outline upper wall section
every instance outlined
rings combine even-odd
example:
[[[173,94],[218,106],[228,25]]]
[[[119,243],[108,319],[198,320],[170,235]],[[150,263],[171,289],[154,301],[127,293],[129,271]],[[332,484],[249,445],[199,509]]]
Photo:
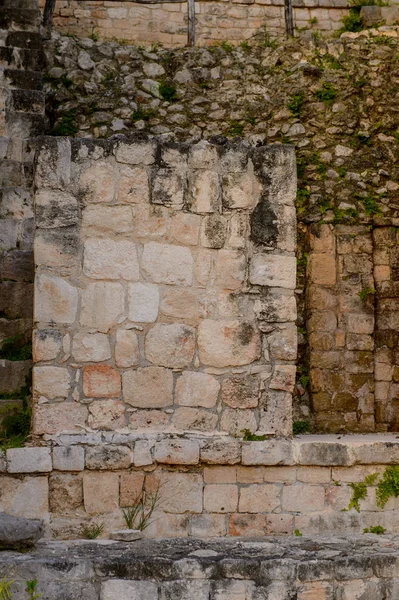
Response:
[[[57,0],[53,23],[59,32],[75,34],[80,37],[96,33],[100,38],[126,40],[133,43],[161,43],[167,46],[184,46],[187,42],[187,2],[183,0],[174,0],[167,2],[155,2],[148,0],[138,2],[99,0],[95,2],[88,0]],[[239,42],[250,38],[266,28],[269,33],[281,35],[285,33],[284,2],[279,0],[216,0],[195,3],[196,17],[196,44],[202,46],[225,40]],[[295,24],[298,28],[309,27],[309,20],[316,19],[318,29],[328,31],[339,29],[342,25],[341,20],[343,15],[347,13],[347,0],[294,0],[294,16]]]
[[[48,138],[40,142],[36,161],[35,236],[36,282],[34,348],[34,433],[41,435],[89,427],[95,430],[199,431],[238,434],[245,429],[287,435],[292,431],[291,411],[296,359],[295,249],[296,227],[294,202],[296,191],[295,155],[293,147],[278,145],[254,148],[243,143],[218,146],[210,143],[186,144],[163,143],[154,139],[101,141]]]

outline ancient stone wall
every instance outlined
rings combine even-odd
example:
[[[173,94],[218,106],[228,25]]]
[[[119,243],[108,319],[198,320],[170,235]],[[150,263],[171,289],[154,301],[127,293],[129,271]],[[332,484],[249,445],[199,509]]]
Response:
[[[184,46],[187,42],[187,3],[180,0],[160,3],[148,2],[111,1],[101,0],[94,2],[90,0],[57,0],[54,18],[54,24],[60,32],[83,36],[97,35],[102,39],[113,39],[126,40],[133,43],[160,43],[166,46]],[[285,35],[284,2],[271,0],[229,0],[196,2],[196,41],[199,46],[209,45],[219,41],[230,41],[238,43],[266,30],[273,35]],[[312,22],[319,30],[328,31],[339,29],[342,25],[341,20],[347,12],[348,0],[312,0],[305,2],[298,0],[294,2],[294,17],[296,28],[309,27]]]
[[[147,138],[104,142],[48,138],[39,143],[36,170],[35,216],[36,220],[35,250],[36,280],[34,319],[34,434],[41,435],[88,427],[95,430],[199,431],[238,435],[245,429],[289,436],[292,430],[292,393],[295,380],[296,336],[296,306],[294,294],[296,279],[294,202],[296,187],[294,148],[279,146],[253,148],[244,144],[173,144]]]

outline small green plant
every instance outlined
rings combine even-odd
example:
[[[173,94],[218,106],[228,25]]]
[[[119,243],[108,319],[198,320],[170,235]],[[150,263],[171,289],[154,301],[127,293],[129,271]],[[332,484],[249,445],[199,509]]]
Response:
[[[399,497],[399,464],[394,466],[388,466],[385,470],[380,481],[377,486],[376,493],[377,506],[384,508],[390,497]]]
[[[380,525],[375,525],[377,526],[370,526],[369,528],[365,528],[363,529],[363,533],[369,533],[373,534],[382,535],[386,532],[386,528]]]
[[[291,96],[291,99],[288,105],[288,107],[291,112],[293,116],[298,117],[301,115],[303,107],[305,100],[305,95],[304,91],[299,91],[301,92],[296,93]]]
[[[149,108],[147,109],[139,106],[132,114],[131,118],[132,122],[137,122],[142,120],[147,122],[148,121],[155,116],[155,112],[153,109]]]
[[[311,431],[311,424],[309,420],[305,420],[301,421],[295,421],[293,424],[293,435],[298,435],[308,433],[312,432]]]
[[[233,51],[234,51],[235,47],[230,43],[226,41],[222,41],[219,45],[224,51],[229,53]]]
[[[382,210],[374,196],[372,194],[368,194],[365,198],[361,199],[364,206],[366,214],[370,216],[377,214],[381,214]]]
[[[167,82],[165,81],[160,83],[159,88],[159,92],[162,98],[167,101],[170,102],[174,102],[177,98],[176,99],[177,90],[176,86],[173,82],[169,81]]]
[[[356,8],[350,8],[349,13],[342,18],[343,28],[339,31],[343,32],[347,31],[352,32],[358,32],[363,30],[363,24],[360,15],[360,9]]]
[[[122,510],[126,525],[130,529],[136,529],[143,531],[153,522],[152,517],[153,513],[159,505],[161,500],[161,489],[159,485],[154,492],[148,492],[144,490],[135,500],[132,506]]]
[[[298,537],[302,537],[302,534],[299,529],[295,529],[294,531],[294,535]]]
[[[37,579],[32,579],[34,580],[28,580],[26,583],[26,590],[28,594],[29,598],[29,600],[36,600],[42,596],[42,594],[36,592],[37,585],[38,583]]]
[[[318,19],[317,17],[313,17],[308,20],[309,25],[314,25],[318,24]]]
[[[358,512],[360,512],[360,500],[366,499],[368,494],[368,486],[373,485],[378,477],[379,473],[375,473],[365,477],[364,481],[357,483],[351,483],[349,484],[353,491],[351,499],[348,506],[348,510],[351,510],[353,508]]]
[[[339,167],[338,169],[338,173],[341,178],[343,178],[345,177],[347,173],[347,169],[344,167]]]
[[[322,89],[315,91],[315,95],[319,100],[323,102],[327,105],[329,105],[333,103],[337,97],[338,92],[337,91],[332,84],[328,82],[323,82]]]
[[[368,297],[375,294],[376,292],[375,288],[365,287],[358,293],[359,296],[363,303],[364,302],[368,299]]]
[[[240,431],[243,435],[243,441],[263,441],[267,439],[267,435],[266,434],[262,435],[257,435],[253,433],[248,429],[244,429]]]
[[[85,539],[89,539],[92,540],[98,538],[103,532],[105,528],[105,524],[103,523],[91,523],[91,524],[84,526],[82,530],[82,534]]]
[[[240,43],[240,48],[244,50],[246,52],[250,52],[251,48],[251,47],[250,43],[246,40],[245,40]]]
[[[14,581],[12,580],[7,579],[7,577],[4,577],[0,582],[0,600],[11,600],[12,598],[11,586]]]
[[[99,34],[95,27],[93,27],[90,36],[89,36],[92,41],[97,42],[99,39]]]
[[[232,121],[228,130],[227,134],[231,136],[241,136],[244,130],[244,125],[240,123],[237,121]]]
[[[77,133],[78,129],[76,123],[77,113],[76,109],[72,109],[62,115],[59,121],[52,131],[52,135],[57,136],[73,136]]]
[[[30,343],[26,343],[26,337],[21,334],[11,337],[5,339],[0,350],[0,359],[4,359],[12,361],[17,361],[32,360],[32,347]]]

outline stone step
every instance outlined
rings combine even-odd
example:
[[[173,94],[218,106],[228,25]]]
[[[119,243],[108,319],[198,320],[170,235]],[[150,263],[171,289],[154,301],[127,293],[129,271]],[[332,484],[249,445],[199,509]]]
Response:
[[[46,60],[44,50],[10,47],[0,47],[0,63],[3,63],[4,67],[9,66],[7,67],[34,71],[44,71],[46,66]]]
[[[30,9],[0,8],[0,29],[5,29],[12,30],[10,29],[29,31],[29,30],[36,31],[40,26],[42,18],[40,10]]]
[[[8,69],[8,68],[4,70],[4,77],[8,80],[7,85],[8,88],[16,88],[22,90],[41,90],[43,86],[42,77],[42,73],[35,71],[26,71],[14,69]]]
[[[40,34],[36,32],[26,31],[10,31],[7,35],[5,42],[5,46],[9,46],[19,48],[26,48],[40,50],[42,49],[42,38]]]

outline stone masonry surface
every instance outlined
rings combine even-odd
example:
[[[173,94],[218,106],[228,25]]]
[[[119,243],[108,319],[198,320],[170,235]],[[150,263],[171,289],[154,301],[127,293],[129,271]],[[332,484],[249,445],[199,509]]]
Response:
[[[294,151],[291,147],[278,146],[254,148],[244,143],[217,145],[207,142],[180,144],[163,142],[149,136],[105,142],[54,138],[39,139],[36,162],[35,305],[34,312],[33,433],[38,436],[69,431],[93,430],[182,432],[191,431],[240,435],[244,429],[288,436],[292,430],[292,393],[295,380],[296,310],[294,291],[296,278],[294,201],[296,188]]]
[[[359,537],[311,537],[282,539],[272,537],[265,540],[244,540],[232,542],[211,540],[159,540],[155,542],[143,541],[127,544],[107,542],[40,543],[35,551],[27,554],[4,552],[0,555],[0,575],[14,579],[11,589],[15,600],[24,600],[27,576],[38,579],[37,590],[44,600],[62,600],[76,598],[91,600],[181,600],[196,598],[200,600],[334,600],[395,600],[399,593],[398,565],[399,541],[397,536],[379,536],[366,535]]]

